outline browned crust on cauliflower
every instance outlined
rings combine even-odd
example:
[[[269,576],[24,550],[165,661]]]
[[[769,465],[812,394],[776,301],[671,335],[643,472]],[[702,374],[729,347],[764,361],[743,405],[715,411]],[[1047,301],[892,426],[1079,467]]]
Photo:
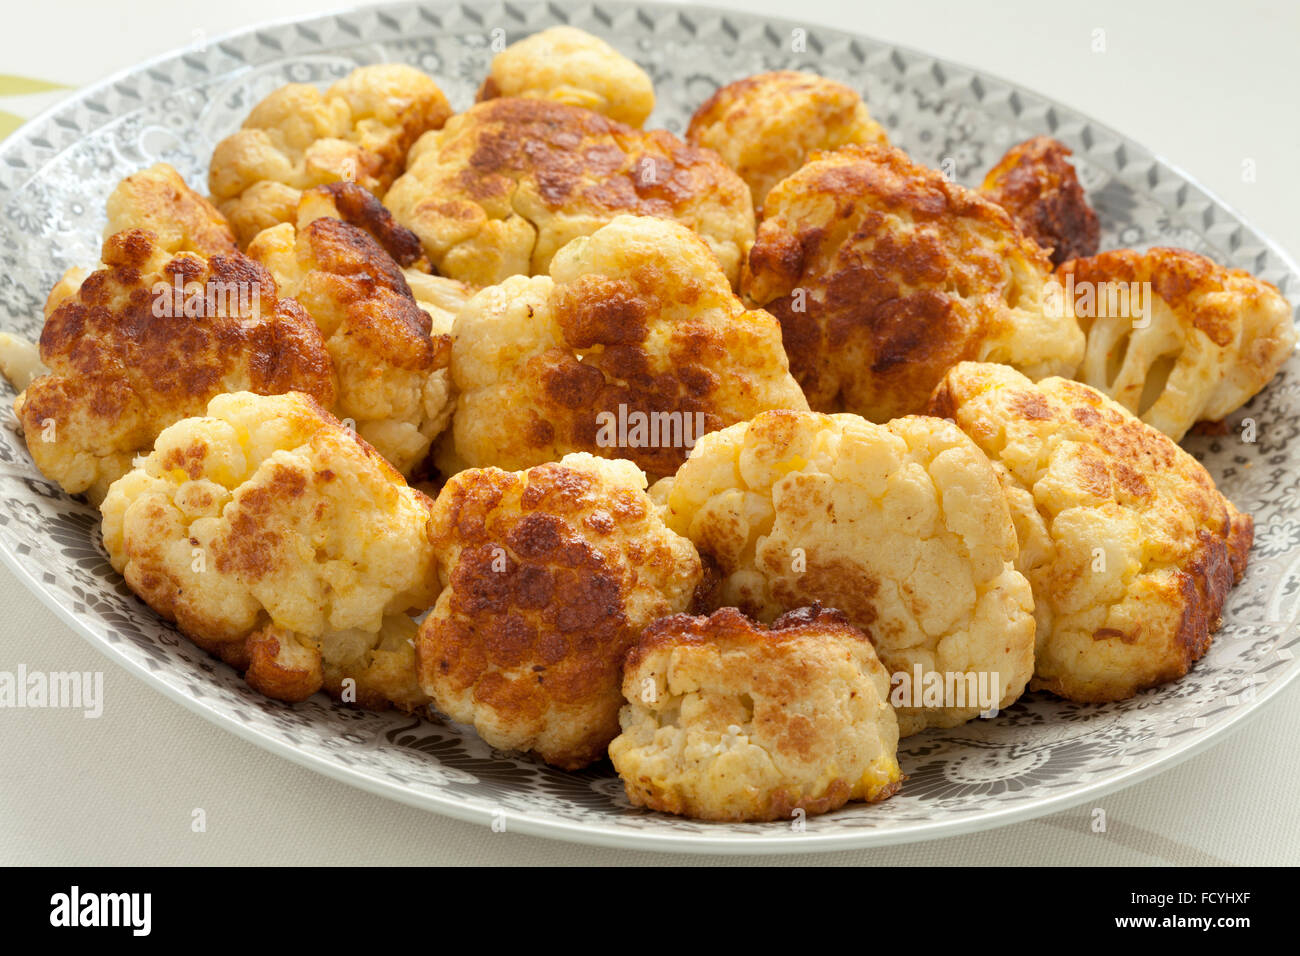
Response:
[[[428,267],[418,236],[396,222],[391,213],[372,192],[353,182],[340,181],[319,186],[305,191],[299,205],[298,226],[302,227],[308,221],[326,215],[339,219],[364,231],[371,236],[396,263],[403,268],[423,266],[426,272]]]
[[[1186,315],[1192,325],[1220,346],[1230,343],[1236,334],[1236,302],[1216,295],[1228,288],[1239,292],[1234,280],[1241,283],[1240,291],[1252,290],[1258,295],[1278,292],[1275,286],[1242,270],[1223,267],[1206,257],[1185,249],[1166,247],[1154,247],[1143,252],[1131,249],[1116,249],[1063,263],[1057,274],[1062,278],[1072,274],[1076,280],[1098,283],[1117,281],[1135,283],[1150,282],[1156,295]]]
[[[1204,468],[1170,439],[1088,385],[1056,377],[1034,384],[1005,366],[964,363],[954,368],[935,392],[929,411],[956,421],[998,465],[1022,544],[1017,564],[1033,585],[1038,625],[1035,686],[1085,703],[1118,700],[1183,676],[1208,649],[1231,587],[1243,576],[1253,536],[1253,520],[1221,495]]]
[[[334,384],[329,358],[313,321],[296,302],[278,298],[274,280],[259,264],[237,252],[205,258],[194,253],[167,254],[152,233],[130,229],[107,239],[103,249],[104,267],[88,276],[73,295],[62,300],[47,320],[40,339],[41,358],[52,372],[33,381],[15,404],[36,466],[70,493],[89,492],[97,501],[137,454],[148,450],[161,429],[182,418],[201,413],[215,394],[245,390],[267,395],[300,390],[327,404],[334,400]],[[205,294],[200,316],[185,314],[186,292],[175,293],[176,283]],[[215,294],[208,308],[209,290],[227,290],[224,300]]]
[[[445,589],[421,627],[417,643],[419,680],[438,708],[455,720],[471,723],[492,746],[533,751],[549,763],[575,770],[603,757],[607,744],[617,733],[622,658],[643,627],[655,618],[685,609],[700,577],[700,563],[691,544],[666,529],[642,488],[644,479],[632,464],[576,455],[523,472],[509,473],[494,468],[465,470],[449,480],[437,500],[429,527]]]
[[[704,618],[678,614],[651,623],[627,656],[622,689],[628,703],[621,713],[623,732],[609,748],[632,804],[702,819],[730,821],[791,819],[797,810],[812,815],[831,811],[851,800],[882,801],[900,789],[902,777],[896,758],[898,726],[887,700],[889,681],[866,636],[840,613],[817,605],[794,610],[764,627],[734,608],[723,608]]]
[[[1263,388],[1293,354],[1297,340],[1292,307],[1275,286],[1238,269],[1228,269],[1203,256],[1184,249],[1157,247],[1141,252],[1125,248],[1063,263],[1056,273],[1063,293],[1072,287],[1077,302],[1085,291],[1093,293],[1092,308],[1077,310],[1087,338],[1085,357],[1075,377],[1106,393],[1149,424],[1178,441],[1197,421],[1220,421]],[[1145,312],[1138,317],[1132,306],[1111,310],[1112,291],[1127,296],[1140,292]]]
[[[426,135],[412,148],[409,168],[383,199],[398,220],[419,236],[434,268],[441,274],[477,285],[495,284],[512,275],[545,274],[552,257],[571,239],[593,232],[614,217],[624,213],[673,219],[693,229],[706,241],[732,283],[738,281],[741,260],[754,234],[754,219],[747,187],[713,152],[688,146],[664,130],[641,131],[581,108],[539,99],[502,98],[486,101],[451,119],[443,129]]]
[[[736,607],[720,607],[708,614],[679,613],[658,619],[645,628],[636,644],[629,650],[625,664],[625,669],[639,669],[652,652],[683,644],[707,644],[727,641],[764,646],[807,633],[870,643],[868,635],[851,624],[847,616],[837,609],[825,607],[819,602],[784,613],[767,625],[753,619]]]
[[[1023,235],[1003,208],[913,162],[901,151],[884,146],[848,146],[831,153],[815,153],[808,163],[770,192],[758,237],[750,253],[742,287],[747,296],[779,318],[792,370],[815,410],[854,412],[877,422],[919,411],[944,372],[959,361],[977,358],[1009,362],[1035,377],[1072,372],[1082,352],[1082,336],[1072,315],[1048,315],[1043,295],[1051,264],[1039,246]]]
[[[752,75],[721,87],[699,106],[690,121],[685,138],[693,145],[715,150],[749,185],[756,210],[761,209],[771,188],[801,167],[811,153],[818,150],[833,150],[849,144],[888,143],[884,130],[871,117],[859,94],[848,86],[811,73],[785,70]]]
[[[1062,142],[1046,136],[1036,136],[1012,147],[987,174],[980,188],[982,194],[1008,211],[1024,233],[1048,252],[1054,266],[1072,258],[1092,255],[1097,251],[1100,238],[1100,221],[1088,202],[1074,166],[1068,159],[1073,153]]]

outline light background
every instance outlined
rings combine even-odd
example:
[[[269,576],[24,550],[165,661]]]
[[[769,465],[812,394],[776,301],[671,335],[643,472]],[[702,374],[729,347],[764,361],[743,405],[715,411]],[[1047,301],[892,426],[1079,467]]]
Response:
[[[663,855],[565,844],[454,821],[358,791],[277,758],[203,721],[121,671],[59,622],[5,570],[0,568],[0,670],[101,670],[104,674],[104,716],[88,720],[75,711],[0,710],[0,864],[636,864],[694,865],[725,861],[724,857]],[[1300,4],[1251,0],[1231,3],[1104,1],[1065,6],[1035,0],[958,2],[715,0],[713,4],[858,31],[943,56],[1019,82],[1112,126],[1188,172],[1299,259],[1300,235],[1295,168],[1300,152]],[[926,843],[821,856],[735,858],[735,862],[953,865],[1064,864],[1295,864],[1300,862],[1300,686],[1293,686],[1238,732],[1210,750],[1149,781],[1063,813],[987,832]],[[0,56],[0,74],[32,77],[74,88],[179,46],[270,19],[318,13],[339,6],[300,0],[225,0],[218,4],[178,0],[47,0],[8,5]],[[31,116],[67,93],[57,90],[0,97],[0,115]],[[1107,832],[1093,834],[1089,825],[1094,807],[1106,810]],[[207,832],[190,832],[193,809],[206,811]],[[1090,50],[1095,29],[1105,30],[1106,52]],[[1245,160],[1254,161],[1255,182],[1241,176]]]

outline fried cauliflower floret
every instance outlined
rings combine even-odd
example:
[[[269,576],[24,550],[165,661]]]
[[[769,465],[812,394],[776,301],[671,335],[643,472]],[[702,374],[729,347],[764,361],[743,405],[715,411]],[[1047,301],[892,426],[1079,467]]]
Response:
[[[113,566],[136,594],[200,646],[241,670],[253,688],[276,699],[298,701],[321,689],[361,706],[414,708],[428,702],[415,681],[413,637],[417,628],[405,614],[425,609],[436,597],[436,563],[426,529],[433,503],[414,490],[374,451],[308,397],[298,393],[266,397],[242,392],[214,397],[205,416],[182,420],[162,431],[151,454],[112,486],[102,505],[104,543]]]
[[[1220,421],[1260,391],[1275,375],[1295,350],[1297,337],[1291,305],[1273,285],[1240,270],[1221,267],[1203,256],[1182,249],[1154,248],[1144,252],[1122,249],[1064,263],[1058,271],[1061,293],[1075,311],[1087,337],[1086,352],[1076,378],[1106,393],[1141,419],[1177,441],[1198,421]]]
[[[632,460],[655,477],[673,473],[699,436],[771,408],[807,408],[802,394],[789,373],[776,321],[762,310],[745,310],[703,242],[685,227],[667,220],[626,216],[568,245],[551,262],[549,277],[514,277],[475,296],[455,319],[451,368],[460,395],[453,424],[455,456],[467,466],[527,467],[577,451]]]
[[[434,336],[431,316],[420,308],[399,266],[368,233],[339,219],[323,216],[298,227],[285,222],[262,232],[249,246],[248,253],[268,268],[282,291],[297,300],[317,322],[338,379],[334,414],[347,421],[399,471],[408,476],[425,458],[433,440],[447,425],[454,405],[450,373],[451,339],[448,328]]]
[[[881,801],[898,790],[902,777],[897,760],[898,724],[888,700],[890,680],[866,636],[839,613],[816,607],[802,608],[778,618],[770,628],[755,624],[734,608],[720,609],[707,618],[678,614],[652,623],[628,655],[622,688],[628,703],[621,712],[622,733],[610,745],[609,754],[633,804],[700,819],[730,821],[790,819],[797,809],[813,815],[834,810],[851,800]]]
[[[187,251],[209,256],[236,252],[235,236],[226,220],[211,202],[190,188],[176,170],[168,164],[160,163],[125,178],[111,192],[106,204],[108,221],[103,238],[131,229],[142,229],[153,233],[160,248],[171,253]]]
[[[560,26],[538,32],[509,46],[493,58],[489,75],[478,92],[478,101],[501,97],[540,98],[592,110],[618,122],[639,128],[653,111],[655,100],[652,82],[642,69],[603,40],[577,28]]]
[[[246,390],[266,395],[301,390],[327,405],[334,400],[334,387],[329,355],[310,316],[293,300],[278,298],[274,281],[263,267],[237,252],[208,259],[194,253],[164,252],[151,232],[132,230],[108,238],[103,247],[104,267],[88,276],[48,317],[40,338],[40,358],[51,372],[34,380],[14,404],[36,467],[70,494],[86,492],[93,502],[101,500],[109,485],[128,470],[135,455],[147,452],[166,425],[203,412],[211,398],[223,392]]]
[[[454,720],[472,724],[493,747],[536,752],[544,761],[573,770],[602,758],[618,730],[621,668],[626,652],[649,621],[687,609],[703,571],[692,543],[667,530],[644,490],[645,476],[631,463],[578,454],[522,472],[507,472],[494,468],[467,470],[451,478],[437,499],[429,529],[438,558],[442,593],[419,629],[417,656],[420,683],[438,709]]]
[[[675,477],[656,484],[652,497],[665,506],[668,526],[690,538],[721,570],[718,604],[736,607],[764,622],[816,600],[838,609],[868,634],[890,674],[906,675],[908,694],[896,700],[901,734],[961,724],[988,709],[1004,709],[1019,697],[1033,671],[1034,623],[1030,586],[1014,566],[1018,539],[994,469],[974,443],[949,422],[915,415],[878,426],[854,415],[775,411],[704,437]],[[947,675],[973,675],[977,688],[982,677],[992,707],[982,706],[965,681],[947,680]],[[920,700],[923,685],[944,679],[943,702]]]
[[[878,422],[921,411],[942,374],[959,360],[976,359],[1009,363],[1034,378],[1073,372],[1083,354],[1083,336],[1072,315],[1047,308],[1045,292],[1051,267],[1041,248],[1022,234],[1002,208],[910,160],[900,151],[883,146],[849,146],[832,153],[821,153],[770,192],[758,238],[750,254],[743,289],[752,300],[778,317],[791,367],[814,410],[852,412]]]
[[[754,236],[754,216],[747,187],[714,153],[688,146],[664,130],[640,131],[579,107],[537,99],[499,98],[480,103],[449,121],[443,129],[423,135],[412,149],[408,168],[383,199],[399,221],[418,235],[437,273],[479,286],[502,282],[512,275],[545,275],[553,256],[570,240],[593,232],[621,213],[673,219],[696,231],[708,245],[733,285],[738,280],[742,258]]]
[[[1253,521],[1219,494],[1205,469],[1172,441],[1090,386],[1053,377],[1036,384],[1006,366],[963,362],[948,373],[934,395],[930,411],[953,419],[994,460],[1021,539],[1017,566],[1032,584],[1037,620],[1035,687],[1085,702],[1117,700],[1180,677],[1207,651],[1229,590],[1244,572],[1253,534]]]
[[[690,122],[685,138],[693,145],[713,149],[749,186],[755,208],[762,210],[766,196],[776,184],[800,168],[815,150],[831,151],[850,144],[888,144],[886,133],[871,117],[859,94],[848,86],[811,73],[784,70],[753,75],[720,88],[697,109]]]
[[[982,195],[1006,209],[1024,233],[1048,253],[1053,265],[1059,265],[1068,259],[1093,255],[1098,249],[1100,234],[1099,218],[1089,204],[1074,167],[1068,158],[1073,154],[1063,143],[1050,137],[1038,136],[1012,147],[987,174],[980,188]]]
[[[440,127],[452,113],[446,98],[432,78],[412,67],[398,63],[360,67],[322,93],[310,84],[289,84],[273,92],[255,106],[238,131],[217,144],[210,166],[209,189],[219,208],[233,226],[241,246],[276,223],[294,221],[301,192],[313,186],[340,180],[353,181],[380,196],[402,171],[407,151],[422,133]]]

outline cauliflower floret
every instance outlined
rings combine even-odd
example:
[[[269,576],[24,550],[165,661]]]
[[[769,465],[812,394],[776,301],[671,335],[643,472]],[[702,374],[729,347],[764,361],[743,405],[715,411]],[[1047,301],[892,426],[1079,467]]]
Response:
[[[890,680],[866,636],[839,613],[816,607],[802,608],[777,619],[770,629],[754,623],[734,608],[722,608],[706,618],[678,614],[652,623],[628,655],[623,681],[622,733],[608,748],[632,804],[700,819],[729,821],[790,819],[796,809],[815,815],[833,810],[852,800],[881,801],[899,790],[902,777],[897,760],[898,724],[888,699]]]
[[[1006,209],[1024,233],[1040,245],[1049,255],[1054,266],[1070,258],[1093,255],[1098,249],[1100,230],[1098,217],[1089,204],[1074,167],[1069,161],[1072,152],[1061,142],[1046,136],[1038,136],[1012,147],[987,174],[980,188],[982,195]]]
[[[1274,286],[1241,270],[1224,268],[1204,257],[1183,249],[1154,248],[1144,252],[1122,249],[1064,263],[1058,271],[1062,297],[1078,315],[1088,340],[1083,362],[1075,377],[1109,395],[1141,419],[1177,441],[1198,421],[1220,421],[1262,390],[1295,351],[1297,337],[1291,306]]]
[[[886,133],[871,117],[859,94],[848,86],[808,72],[777,71],[750,76],[720,88],[695,111],[686,134],[687,142],[716,151],[748,184],[755,207],[761,211],[766,196],[776,184],[800,168],[815,150],[833,150],[848,144],[888,144]]]
[[[1007,362],[1034,378],[1073,372],[1083,354],[1083,336],[1072,315],[1048,308],[1045,293],[1051,266],[1039,246],[1024,236],[1001,207],[911,161],[901,151],[881,146],[848,146],[832,153],[821,153],[770,192],[765,207],[765,217],[750,255],[743,288],[755,303],[768,309],[780,320],[791,367],[814,410],[854,412],[877,422],[920,411],[943,373],[959,361],[970,359]]]
[[[450,479],[437,499],[429,529],[437,553],[443,591],[418,631],[417,656],[420,683],[438,708],[454,720],[469,723],[494,747],[535,752],[551,764],[575,770],[603,757],[618,728],[621,667],[625,653],[649,621],[687,609],[703,571],[692,543],[667,530],[645,491],[645,476],[629,461],[610,461],[579,453],[520,473],[491,468],[464,471]]]
[[[1220,495],[1203,467],[1173,442],[1091,387],[1056,377],[1035,384],[1006,366],[963,362],[950,371],[936,390],[929,410],[955,420],[995,462],[1021,539],[1017,565],[1033,586],[1038,625],[1034,686],[1077,701],[1107,701],[1127,698],[1143,689],[1181,677],[1208,649],[1228,592],[1244,572],[1253,534],[1253,521]]]
[[[722,578],[717,604],[736,607],[763,621],[816,601],[841,610],[870,636],[883,664],[899,679],[898,718],[903,736],[931,726],[954,727],[989,709],[1004,709],[1019,697],[1033,671],[1034,623],[1030,586],[1013,565],[1017,552],[1016,531],[993,469],[978,447],[949,422],[916,416],[877,426],[854,415],[775,411],[704,437],[675,477],[656,484],[651,496],[665,507],[668,526],[690,538],[719,567]],[[923,699],[923,687],[943,681],[944,699]],[[981,683],[992,707],[976,700]]]
[[[524,97],[545,99],[591,110],[632,127],[641,127],[655,107],[653,83],[642,69],[603,40],[577,28],[560,26],[538,32],[509,46],[493,58],[489,75],[478,92],[478,102],[499,97]]]
[[[210,166],[209,189],[219,208],[233,226],[241,245],[276,223],[294,221],[301,192],[313,186],[340,180],[354,181],[380,197],[402,170],[408,149],[423,132],[439,128],[452,113],[446,97],[430,77],[409,65],[387,64],[360,67],[322,93],[309,84],[287,84],[257,103],[239,130],[216,145]]]
[[[519,468],[557,459],[571,450],[629,459],[656,477],[673,473],[699,436],[767,409],[808,407],[789,372],[776,321],[762,310],[745,310],[703,242],[682,225],[661,219],[625,216],[565,247],[551,262],[549,277],[515,277],[475,295],[457,317],[453,332],[452,371],[460,395],[453,424],[455,459],[462,465]]]
[[[357,431],[406,476],[424,461],[433,439],[447,426],[454,404],[450,372],[451,340],[443,312],[442,330],[434,334],[431,316],[420,308],[400,267],[369,233],[340,219],[324,216],[297,224],[282,223],[259,234],[248,247],[248,254],[268,267],[282,292],[295,298],[317,322],[337,375],[337,399],[332,412],[354,423]]]
[[[103,248],[104,267],[88,276],[48,317],[40,338],[40,357],[51,373],[35,379],[14,404],[36,467],[70,493],[86,492],[97,503],[113,481],[129,470],[133,457],[150,449],[161,430],[180,419],[202,413],[210,399],[223,392],[245,390],[266,394],[302,390],[327,406],[335,398],[329,353],[309,315],[295,301],[278,298],[274,281],[263,267],[237,252],[205,258],[193,252],[167,253],[150,232],[131,230],[109,237]]]
[[[434,268],[441,274],[477,285],[491,285],[514,275],[545,274],[553,256],[570,240],[593,232],[621,213],[663,217],[683,223],[704,238],[732,284],[738,280],[742,258],[754,236],[754,217],[747,186],[714,153],[686,145],[665,130],[641,131],[581,108],[539,99],[503,98],[482,102],[450,120],[442,130],[425,134],[412,149],[407,171],[383,198],[398,220],[419,236]]]
[[[160,433],[152,453],[112,486],[102,505],[104,543],[112,564],[135,593],[200,646],[243,671],[250,686],[275,699],[299,701],[322,688],[360,706],[416,708],[428,702],[415,681],[413,637],[417,628],[406,615],[426,608],[436,596],[436,562],[426,529],[433,503],[410,487],[369,447],[304,394],[264,396],[243,392],[216,396],[204,416],[179,421]]]

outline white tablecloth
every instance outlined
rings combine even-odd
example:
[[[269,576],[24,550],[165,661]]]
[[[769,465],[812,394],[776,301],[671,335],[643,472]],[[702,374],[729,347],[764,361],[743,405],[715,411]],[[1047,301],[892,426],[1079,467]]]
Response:
[[[461,823],[384,800],[304,770],[219,730],[117,669],[0,569],[0,670],[103,670],[105,704],[100,719],[84,719],[78,711],[0,709],[0,863],[60,864],[625,864],[642,862],[683,865],[717,862],[719,857],[668,856],[567,844]],[[1300,151],[1294,92],[1300,88],[1300,6],[1276,0],[1232,4],[1100,2],[1059,7],[1036,0],[997,3],[731,2],[714,3],[857,30],[971,64],[1040,90],[1134,137],[1189,172],[1295,255],[1300,251],[1295,159]],[[1292,687],[1228,740],[1153,779],[1068,812],[971,836],[830,856],[835,863],[1001,865],[1034,863],[1195,864],[1300,863],[1300,747],[1300,685]],[[264,20],[317,12],[312,0],[225,0],[220,4],[157,0],[46,2],[8,5],[0,73],[47,80],[73,88],[175,47]],[[55,91],[0,96],[0,112],[29,116],[66,93]],[[1095,805],[1107,811],[1106,833],[1092,833],[1089,824]],[[193,833],[190,822],[197,807],[206,812],[207,832]],[[808,855],[736,861],[811,863]],[[1095,30],[1105,30],[1106,52],[1092,52]],[[1254,182],[1241,176],[1247,160],[1254,161]]]

